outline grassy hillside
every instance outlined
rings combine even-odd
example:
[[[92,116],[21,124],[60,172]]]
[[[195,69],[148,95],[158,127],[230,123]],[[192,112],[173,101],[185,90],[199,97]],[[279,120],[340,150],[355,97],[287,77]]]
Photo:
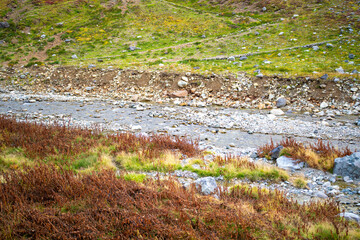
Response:
[[[226,1],[210,0],[206,1],[148,0],[119,1],[95,0],[7,0],[0,3],[0,13],[3,20],[10,23],[10,28],[0,29],[0,40],[5,41],[0,46],[0,62],[3,66],[12,65],[54,64],[84,66],[94,64],[99,67],[112,67],[147,69],[159,69],[208,73],[214,72],[219,73],[244,71],[256,75],[255,70],[260,70],[262,74],[303,75],[338,75],[335,69],[342,67],[346,74],[360,69],[359,31],[360,27],[360,7],[358,2],[334,0],[305,1],[301,0],[281,1],[277,0],[257,1]],[[246,60],[233,59],[228,57],[250,54]],[[302,46],[321,43],[317,49]],[[327,46],[324,42],[330,41]]]

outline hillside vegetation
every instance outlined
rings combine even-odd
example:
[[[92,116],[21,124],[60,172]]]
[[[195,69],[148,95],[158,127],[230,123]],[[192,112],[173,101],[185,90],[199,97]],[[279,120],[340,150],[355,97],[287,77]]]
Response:
[[[308,1],[298,0],[284,1],[276,0],[258,1],[229,1],[210,0],[205,1],[149,0],[117,1],[95,0],[8,0],[0,2],[0,16],[10,24],[9,28],[0,28],[0,62],[3,66],[43,64],[85,66],[92,64],[98,67],[112,67],[196,72],[205,74],[247,71],[252,75],[262,74],[291,76],[300,75],[319,76],[326,73],[330,76],[356,74],[360,61],[359,43],[360,7],[357,1],[326,0]],[[239,60],[241,55],[247,55],[247,59]],[[344,71],[335,71],[341,67]],[[310,44],[318,44],[315,48]]]

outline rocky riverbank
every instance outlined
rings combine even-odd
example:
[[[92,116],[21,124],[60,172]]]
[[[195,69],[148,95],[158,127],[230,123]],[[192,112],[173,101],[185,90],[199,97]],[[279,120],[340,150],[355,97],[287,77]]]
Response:
[[[252,77],[242,73],[226,76],[211,74],[206,76],[193,73],[174,73],[170,72],[127,70],[109,68],[105,69],[98,69],[95,65],[91,65],[87,68],[65,67],[37,67],[12,69],[8,68],[0,70],[1,85],[9,91],[20,90],[30,93],[56,93],[68,95],[91,97],[104,97],[114,99],[140,102],[173,103],[186,106],[219,106],[250,109],[262,109],[283,108],[295,112],[305,112],[311,115],[323,116],[330,115],[355,115],[360,113],[360,85],[355,77],[351,79],[325,78],[313,79],[302,77],[292,79],[275,77]]]

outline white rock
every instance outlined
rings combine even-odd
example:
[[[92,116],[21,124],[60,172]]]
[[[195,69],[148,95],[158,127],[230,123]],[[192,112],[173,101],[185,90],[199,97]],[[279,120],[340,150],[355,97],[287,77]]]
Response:
[[[181,79],[186,82],[188,82],[188,77],[184,76],[181,78]]]
[[[181,80],[178,82],[178,86],[181,88],[183,88],[187,86],[188,84],[188,82]]]
[[[343,217],[348,220],[353,220],[359,223],[360,221],[360,216],[356,214],[347,212],[343,213],[338,214],[342,217]]]
[[[277,117],[273,114],[268,114],[267,117],[271,120],[277,119],[275,118]]]
[[[300,169],[304,167],[304,163],[303,162],[297,163],[295,162],[297,161],[290,158],[283,156],[282,156],[276,159],[276,163],[279,168],[291,170],[296,170]]]
[[[135,131],[142,130],[142,127],[139,125],[132,125],[131,128],[131,130]]]
[[[320,108],[323,109],[328,107],[329,106],[327,102],[323,102],[320,104]]]
[[[272,114],[276,116],[284,115],[284,112],[280,109],[272,109],[270,112],[270,114]]]
[[[335,69],[337,73],[344,74],[345,73],[343,68],[341,67]]]

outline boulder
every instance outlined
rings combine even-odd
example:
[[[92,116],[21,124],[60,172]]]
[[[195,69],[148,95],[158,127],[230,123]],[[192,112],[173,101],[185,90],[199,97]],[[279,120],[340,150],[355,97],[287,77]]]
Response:
[[[205,195],[209,195],[213,193],[215,193],[216,189],[217,189],[217,185],[216,181],[214,177],[202,177],[204,178],[200,178],[195,181],[196,187]]]
[[[287,103],[287,100],[285,98],[281,97],[282,98],[278,98],[276,102],[276,107],[278,108],[285,107]]]
[[[290,170],[298,170],[304,167],[306,165],[303,162],[297,163],[297,161],[287,157],[283,156],[280,157],[276,159],[276,163],[279,168]]]
[[[279,145],[281,146],[279,146],[275,148],[270,152],[272,160],[277,160],[275,159],[279,158],[280,153],[283,148],[283,146]]]
[[[353,220],[359,223],[360,223],[360,216],[356,214],[348,212],[343,212],[345,213],[340,213],[339,215],[347,220]]]
[[[169,94],[170,97],[179,98],[183,98],[187,96],[188,96],[188,92],[185,90],[178,90],[180,91],[176,91]]]
[[[360,152],[356,152],[351,155],[340,158],[336,158],[334,166],[333,173],[344,177],[348,176],[352,179],[360,179]]]

